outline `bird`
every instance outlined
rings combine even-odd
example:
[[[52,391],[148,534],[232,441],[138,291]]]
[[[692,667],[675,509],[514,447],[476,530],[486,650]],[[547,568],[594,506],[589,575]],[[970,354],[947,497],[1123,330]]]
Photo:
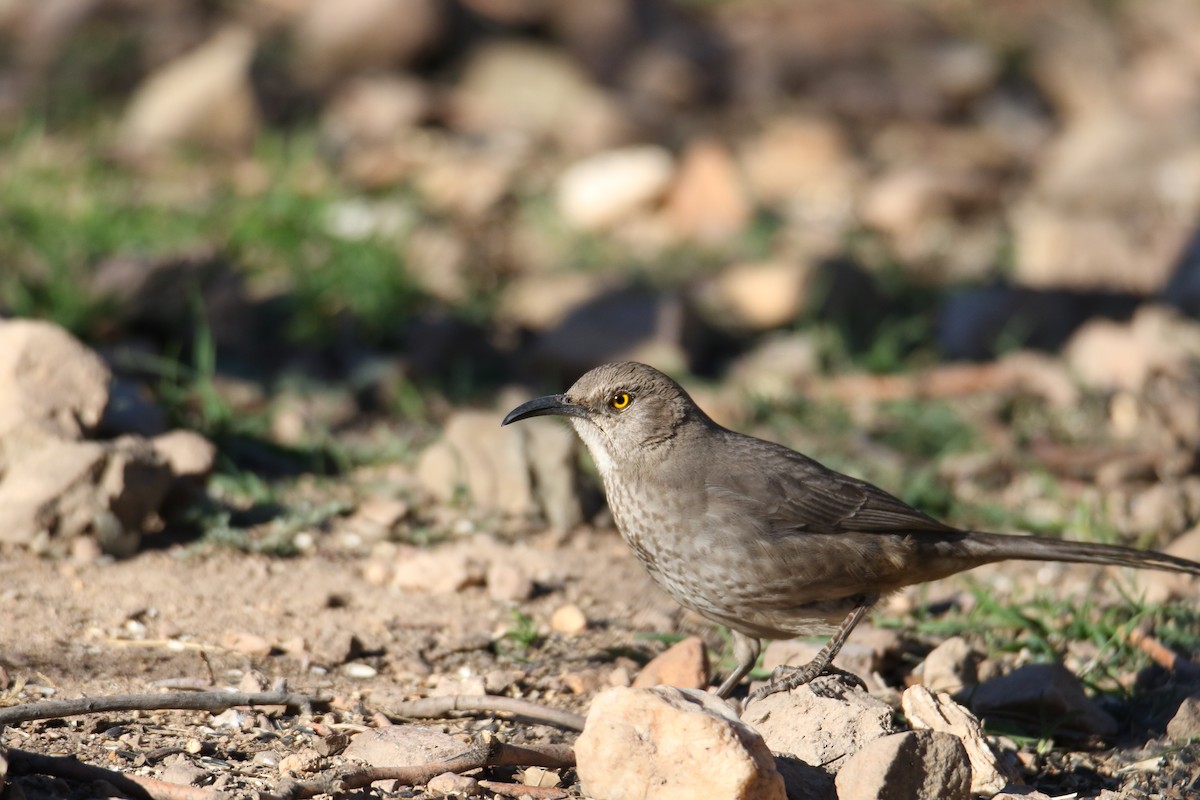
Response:
[[[985,564],[1007,560],[1060,561],[1167,570],[1200,575],[1200,563],[1160,553],[1119,546],[959,529],[937,520],[869,482],[845,475],[785,446],[726,429],[707,416],[676,381],[649,365],[629,361],[604,364],[584,373],[565,393],[535,398],[511,410],[501,425],[550,414],[567,418],[594,459],[618,531],[657,584],[683,606],[730,629],[737,666],[718,687],[717,696],[727,699],[757,663],[763,640],[825,635],[830,639],[809,664],[777,669],[769,682],[749,693],[748,702],[802,685],[826,673],[842,673],[830,664],[852,631],[880,599],[907,586],[938,579]]]

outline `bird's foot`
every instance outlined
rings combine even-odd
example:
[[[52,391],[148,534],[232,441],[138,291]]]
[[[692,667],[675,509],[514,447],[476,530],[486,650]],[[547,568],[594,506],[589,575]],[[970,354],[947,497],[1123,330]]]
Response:
[[[774,670],[769,682],[750,693],[747,702],[756,701],[778,692],[789,691],[805,684],[810,684],[810,688],[816,696],[831,699],[835,699],[843,697],[847,688],[858,688],[865,692],[867,688],[865,683],[857,675],[832,666],[821,669],[819,664],[810,663],[799,667],[781,665]]]

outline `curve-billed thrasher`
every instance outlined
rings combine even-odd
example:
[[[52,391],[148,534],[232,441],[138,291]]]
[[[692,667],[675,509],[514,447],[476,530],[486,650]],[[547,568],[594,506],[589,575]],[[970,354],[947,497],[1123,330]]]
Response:
[[[1158,553],[1114,546],[959,530],[939,522],[871,484],[833,471],[784,446],[730,431],[712,421],[674,380],[644,364],[622,361],[588,371],[564,394],[536,398],[509,412],[502,425],[541,415],[567,416],[595,459],[619,531],[657,583],[681,604],[731,629],[739,665],[717,690],[725,698],[756,663],[762,640],[832,633],[832,638],[811,663],[780,673],[750,696],[752,700],[806,683],[827,670],[849,633],[879,598],[902,587],[939,578],[991,562],[1010,559],[1082,562],[1200,573],[1198,563]]]

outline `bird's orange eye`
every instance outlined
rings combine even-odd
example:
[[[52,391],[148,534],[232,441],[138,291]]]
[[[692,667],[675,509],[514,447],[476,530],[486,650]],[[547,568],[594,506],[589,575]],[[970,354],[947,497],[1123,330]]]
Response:
[[[632,398],[628,392],[621,391],[614,394],[609,401],[609,405],[614,409],[619,411],[623,411],[631,404]]]

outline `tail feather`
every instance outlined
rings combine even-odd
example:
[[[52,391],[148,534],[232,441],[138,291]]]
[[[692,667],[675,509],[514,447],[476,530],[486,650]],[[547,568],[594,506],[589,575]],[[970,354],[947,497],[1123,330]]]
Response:
[[[972,555],[986,562],[1009,560],[1055,561],[1112,565],[1146,569],[1158,569],[1200,575],[1200,563],[1154,551],[1112,545],[980,532],[974,532],[963,540]]]

